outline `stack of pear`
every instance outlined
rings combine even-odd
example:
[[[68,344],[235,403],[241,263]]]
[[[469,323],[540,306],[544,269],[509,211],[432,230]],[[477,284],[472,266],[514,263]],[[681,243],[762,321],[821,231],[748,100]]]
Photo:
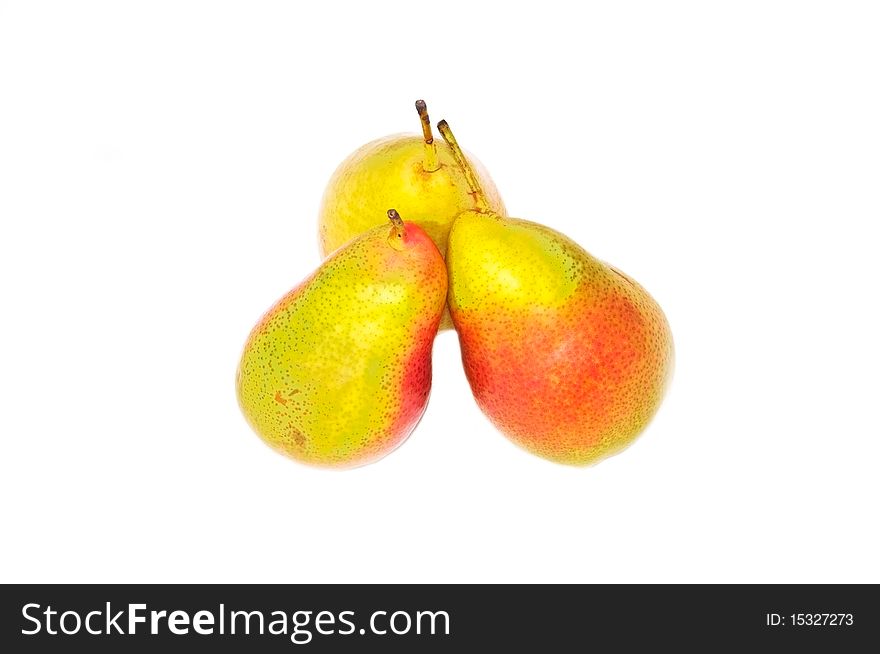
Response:
[[[673,368],[673,343],[669,325],[658,304],[641,285],[557,231],[536,222],[507,217],[499,193],[485,169],[461,149],[445,120],[437,124],[444,142],[435,144],[425,102],[415,103],[422,123],[422,136],[397,135],[374,141],[358,149],[339,166],[325,190],[319,217],[319,235],[325,262],[270,309],[252,330],[242,354],[236,380],[239,404],[250,425],[271,447],[300,462],[324,467],[353,467],[379,460],[406,440],[425,411],[431,387],[431,357],[434,338],[445,323],[457,330],[465,373],[478,406],[504,435],[521,447],[552,462],[588,466],[624,449],[640,435],[659,408]]]
[[[430,237],[417,225],[403,222],[395,210],[390,210],[390,223],[372,228],[335,252],[311,275],[272,306],[251,331],[239,363],[236,386],[240,406],[252,429],[272,447],[299,462],[326,467],[355,467],[378,460],[399,446],[411,433],[426,408],[431,386],[431,352],[448,291],[444,261]]]

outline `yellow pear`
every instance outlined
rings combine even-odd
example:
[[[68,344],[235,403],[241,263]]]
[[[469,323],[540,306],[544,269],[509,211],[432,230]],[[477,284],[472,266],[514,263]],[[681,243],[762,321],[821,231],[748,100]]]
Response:
[[[465,175],[448,144],[434,141],[426,105],[421,99],[416,104],[423,134],[400,134],[388,136],[363,145],[345,159],[334,172],[325,189],[319,213],[319,243],[324,257],[363,232],[382,223],[385,210],[393,206],[409,221],[419,225],[434,241],[441,254],[445,256],[449,230],[455,217],[464,210],[477,208],[477,201],[468,184]],[[503,202],[489,174],[474,156],[465,154],[473,173],[478,179],[485,201],[492,210],[502,215],[506,213]],[[440,329],[452,327],[446,313]]]

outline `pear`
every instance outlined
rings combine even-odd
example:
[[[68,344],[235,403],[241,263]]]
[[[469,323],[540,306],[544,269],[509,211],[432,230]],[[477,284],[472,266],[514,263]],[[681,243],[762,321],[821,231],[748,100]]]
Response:
[[[420,100],[415,103],[422,127],[422,134],[397,134],[378,139],[364,145],[348,156],[336,169],[325,188],[319,213],[319,238],[323,257],[370,228],[382,223],[385,210],[392,205],[411,222],[418,224],[431,236],[441,253],[445,254],[449,229],[454,218],[463,211],[477,206],[462,170],[457,164],[450,147],[434,140],[425,102]],[[492,210],[504,214],[505,208],[497,189],[483,166],[473,157],[468,155],[469,163]]]
[[[426,104],[420,100],[415,103],[422,127],[422,134],[396,134],[367,143],[352,153],[339,165],[326,186],[319,211],[319,239],[322,256],[326,256],[346,242],[380,223],[386,207],[393,206],[410,221],[420,225],[434,241],[441,253],[445,255],[449,230],[454,218],[463,211],[478,206],[448,144],[434,142]],[[477,159],[467,154],[472,171],[479,181],[485,200],[494,211],[504,215],[505,207],[492,179]],[[452,327],[447,315],[440,328]]]
[[[254,431],[275,450],[303,463],[327,467],[352,467],[374,462],[398,447],[410,435],[426,408],[431,386],[431,350],[445,304],[447,285],[444,261],[430,237],[418,225],[403,222],[396,210],[387,211],[391,223],[374,227],[333,253],[318,269],[270,308],[249,334],[237,371],[236,388],[240,407]]]
[[[459,214],[450,231],[446,261],[449,280],[448,306],[459,337],[465,372],[478,405],[500,431],[521,447],[548,460],[574,465],[593,464],[626,448],[643,431],[661,403],[673,367],[673,344],[670,328],[660,307],[641,285],[593,256],[565,235],[535,222],[500,216],[481,200],[479,208]],[[455,153],[459,151],[449,126],[443,121],[437,126]],[[476,176],[468,172],[468,181],[478,200],[482,197]],[[455,155],[467,172],[467,163],[462,154]]]

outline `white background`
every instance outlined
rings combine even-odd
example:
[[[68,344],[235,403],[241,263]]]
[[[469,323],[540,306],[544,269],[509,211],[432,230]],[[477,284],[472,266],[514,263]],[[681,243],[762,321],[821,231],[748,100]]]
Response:
[[[878,222],[880,218],[880,24],[876,4],[867,2],[478,3],[444,2],[0,2],[0,503],[1,581],[381,582],[880,582],[878,523]],[[546,222],[641,281],[665,308],[677,342],[677,372],[666,402],[645,435],[623,454],[585,470],[554,465],[518,450],[491,427],[469,395],[453,332],[437,338],[433,398],[421,424],[405,446],[377,464],[344,473],[307,468],[273,453],[247,428],[235,401],[233,377],[243,340],[262,311],[319,264],[315,218],[323,185],[339,161],[359,144],[388,133],[419,130],[412,102],[420,97],[490,169],[512,215]]]

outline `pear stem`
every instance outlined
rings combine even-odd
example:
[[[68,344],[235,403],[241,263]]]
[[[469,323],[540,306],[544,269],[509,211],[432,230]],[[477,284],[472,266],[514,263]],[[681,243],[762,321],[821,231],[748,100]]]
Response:
[[[392,224],[397,228],[398,232],[401,236],[405,233],[405,226],[403,221],[397,210],[392,208],[387,211],[387,215]]]
[[[434,172],[440,168],[436,146],[434,142],[430,121],[425,101],[420,99],[416,101],[415,106],[421,121],[422,128],[425,146],[425,155],[423,163],[423,169],[427,172]]]
[[[456,162],[462,170],[467,184],[470,189],[470,194],[473,198],[477,209],[483,212],[488,212],[490,208],[479,182],[473,169],[464,154],[450,128],[446,120],[441,120],[437,126],[443,138],[449,146]]]

